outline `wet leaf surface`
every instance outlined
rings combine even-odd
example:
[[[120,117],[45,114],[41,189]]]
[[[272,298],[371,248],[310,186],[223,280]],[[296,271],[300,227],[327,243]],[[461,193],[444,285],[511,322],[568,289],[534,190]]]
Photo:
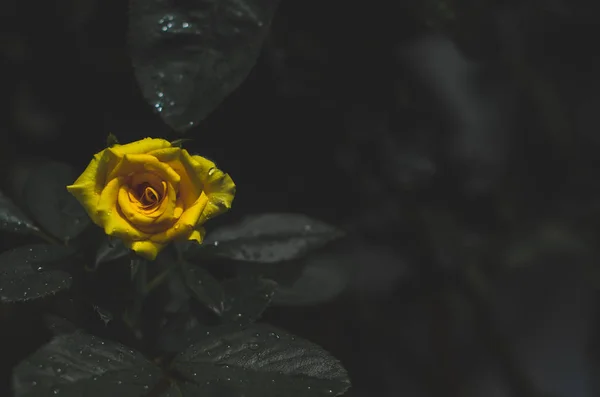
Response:
[[[141,396],[147,394],[161,378],[162,371],[140,353],[114,342],[103,340],[91,335],[78,332],[70,334],[62,335],[55,338],[17,365],[13,372],[13,385],[16,397],[27,396],[49,396],[56,395],[69,397],[74,396],[99,397],[112,396]]]
[[[66,241],[71,240],[82,232],[90,223],[89,217],[79,202],[67,191],[66,186],[72,184],[78,176],[77,172],[69,165],[57,162],[49,162],[38,167],[31,175],[26,183],[24,194],[25,203],[33,217],[42,228],[54,236]]]
[[[64,265],[70,260],[71,250],[65,247],[40,244],[19,247],[0,254],[0,302],[15,302],[32,300],[55,294],[70,287],[72,279],[68,273],[55,267]]]
[[[203,249],[215,255],[241,261],[271,263],[293,260],[321,247],[334,240],[344,235],[339,229],[320,221],[298,214],[273,213],[250,216],[239,223],[231,226],[226,226],[209,233],[204,242]]]
[[[167,0],[132,0],[130,4],[129,45],[136,78],[146,99],[169,126],[182,133],[203,119],[243,82],[255,64],[279,0],[203,0],[174,2]]]
[[[248,397],[313,396],[337,396],[342,394],[351,386],[348,376],[340,362],[319,346],[281,330],[267,325],[255,324],[243,330],[227,334],[216,334],[195,344],[175,358],[173,367],[190,381],[180,383],[179,387],[183,396],[238,396],[243,395]]]
[[[18,208],[12,200],[0,191],[0,231],[4,231],[21,234],[32,234],[39,231],[38,227],[34,225],[33,221],[26,216],[20,208]]]

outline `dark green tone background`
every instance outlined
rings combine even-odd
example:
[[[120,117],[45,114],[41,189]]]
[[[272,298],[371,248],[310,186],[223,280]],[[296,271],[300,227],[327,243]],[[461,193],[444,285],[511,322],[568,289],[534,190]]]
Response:
[[[335,247],[321,259],[344,269],[350,281],[346,292],[331,302],[313,307],[272,308],[265,318],[324,347],[348,367],[353,385],[347,396],[457,397],[542,396],[584,397],[597,395],[598,351],[597,245],[600,215],[598,178],[600,113],[598,23],[600,8],[592,1],[529,0],[521,1],[300,1],[282,0],[258,63],[244,83],[203,122],[186,133],[186,148],[212,159],[235,180],[238,190],[232,211],[207,225],[207,229],[259,212],[300,212],[356,232],[345,245]],[[109,131],[125,142],[149,136],[179,139],[143,99],[134,77],[127,49],[127,2],[86,0],[8,1],[0,7],[6,17],[0,43],[5,70],[0,76],[5,104],[1,109],[0,174],[6,191],[13,194],[22,177],[14,165],[42,157],[70,163],[83,170],[93,153],[103,149]],[[42,343],[26,308],[11,317],[10,324],[0,319],[3,385],[8,381],[10,364]],[[3,251],[19,241],[8,237],[0,241]]]

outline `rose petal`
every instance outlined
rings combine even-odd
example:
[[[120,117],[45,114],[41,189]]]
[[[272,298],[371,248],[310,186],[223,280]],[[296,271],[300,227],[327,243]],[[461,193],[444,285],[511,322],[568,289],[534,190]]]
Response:
[[[165,244],[161,244],[148,240],[143,241],[133,241],[125,242],[125,246],[126,246],[135,252],[140,256],[148,260],[154,260],[158,254],[165,246]]]
[[[202,243],[203,240],[206,232],[204,228],[203,227],[199,227],[198,229],[193,230],[189,237],[186,239],[197,241],[198,243]]]
[[[106,234],[120,238],[124,240],[143,240],[148,238],[148,235],[135,228],[125,219],[118,206],[117,200],[120,187],[125,183],[125,177],[120,177],[110,181],[102,191],[96,210],[96,216],[99,221],[98,225],[104,228]]]
[[[129,223],[134,227],[148,234],[162,231],[174,224],[177,219],[174,214],[177,207],[176,202],[176,192],[172,186],[167,187],[167,197],[164,197],[157,208],[149,214],[139,207],[139,203],[132,202],[130,199],[130,191],[131,187],[127,186],[122,186],[118,193],[118,204],[121,211]]]
[[[180,175],[181,179],[179,187],[179,193],[183,200],[185,207],[190,207],[196,202],[203,190],[203,183],[192,167],[186,167],[184,162],[182,160],[183,149],[175,147],[171,147],[154,151],[150,153],[160,161],[166,163]]]
[[[208,202],[203,212],[199,218],[198,224],[203,224],[209,219],[226,211],[231,208],[232,203],[235,196],[236,188],[234,183],[230,176],[217,168],[213,162],[200,156],[190,156],[190,162],[203,182],[204,192],[208,197]],[[186,151],[184,157],[188,155]]]
[[[163,139],[153,138],[145,138],[140,140],[126,144],[122,145],[118,144],[111,147],[114,151],[122,155],[129,154],[145,154],[150,152],[154,150],[171,147],[171,143]]]
[[[207,196],[203,192],[196,202],[190,207],[185,209],[179,219],[172,228],[165,231],[151,236],[150,240],[160,243],[165,243],[171,240],[181,238],[189,235],[196,227],[199,218],[207,204],[208,200]]]
[[[178,188],[180,177],[169,165],[161,162],[154,156],[146,154],[126,154],[112,171],[109,173],[108,178],[110,180],[114,178],[132,175],[139,173],[145,173],[149,171],[157,173],[165,181],[169,182]]]

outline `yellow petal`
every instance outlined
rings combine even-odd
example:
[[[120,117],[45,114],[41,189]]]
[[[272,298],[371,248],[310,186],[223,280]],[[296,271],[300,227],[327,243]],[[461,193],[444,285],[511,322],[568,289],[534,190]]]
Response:
[[[175,215],[177,198],[175,190],[172,185],[167,188],[167,196],[164,197],[157,209],[151,213],[147,213],[142,209],[136,203],[131,201],[130,187],[126,186],[122,186],[118,193],[118,204],[121,212],[132,226],[145,233],[151,233],[169,228],[176,220]]]
[[[192,206],[199,198],[203,188],[203,183],[192,166],[188,167],[187,168],[182,156],[183,152],[181,148],[176,147],[172,147],[154,151],[150,153],[160,161],[166,163],[179,174],[181,178],[179,186],[179,196],[183,199],[184,207],[187,208]]]
[[[98,183],[97,175],[103,152],[98,152],[93,158],[84,171],[72,185],[67,186],[67,190],[80,202],[94,223],[98,223],[95,215],[96,207],[98,203],[103,184]]]
[[[171,143],[163,139],[151,138],[146,138],[136,141],[123,145],[115,145],[111,147],[115,152],[122,155],[129,154],[143,154],[151,152],[151,151],[169,147],[171,147]]]
[[[192,231],[192,232],[187,239],[191,241],[196,241],[201,244],[203,240],[206,233],[204,228],[203,227],[199,227],[199,228]]]
[[[158,254],[165,246],[165,245],[146,240],[142,241],[131,241],[125,242],[125,246],[126,246],[135,252],[140,256],[148,260],[154,260]]]
[[[183,157],[189,156],[189,159],[187,159],[194,168],[202,181],[204,193],[208,196],[208,202],[203,212],[199,218],[198,224],[202,224],[209,219],[230,209],[236,192],[235,184],[229,175],[218,169],[212,161],[197,155],[191,156],[185,152]]]
[[[159,161],[156,157],[146,154],[126,154],[117,165],[109,174],[107,179],[111,180],[117,177],[122,177],[132,175],[138,173],[144,173],[149,171],[157,173],[164,180],[171,183],[177,188],[181,177],[168,165]]]
[[[135,228],[126,220],[119,208],[117,201],[120,188],[125,183],[125,177],[120,177],[112,180],[108,183],[101,193],[96,212],[96,216],[99,221],[98,225],[104,228],[106,234],[120,238],[124,240],[143,240],[147,238],[146,234]]]
[[[150,236],[151,240],[160,243],[166,243],[171,240],[181,238],[185,236],[189,236],[196,227],[199,218],[207,204],[208,200],[207,196],[203,192],[196,202],[190,207],[185,209],[183,213],[173,227],[161,233]]]

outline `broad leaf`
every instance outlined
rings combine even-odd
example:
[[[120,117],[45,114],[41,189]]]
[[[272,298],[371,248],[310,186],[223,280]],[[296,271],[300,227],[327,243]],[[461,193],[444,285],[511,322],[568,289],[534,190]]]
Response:
[[[222,323],[213,327],[200,324],[197,318],[184,312],[178,314],[170,321],[162,334],[161,341],[162,348],[170,352],[180,352],[192,344],[205,338],[209,335],[236,331],[245,326],[257,320],[268,306],[277,286],[275,282],[263,279],[246,277],[223,281],[222,286],[224,291],[223,311],[220,318]]]
[[[123,243],[121,239],[107,237],[102,243],[98,249],[96,256],[95,263],[96,267],[103,263],[118,259],[123,257],[127,255],[130,251]]]
[[[305,306],[318,304],[329,301],[337,297],[345,290],[349,283],[349,275],[340,267],[332,263],[324,261],[311,261],[303,267],[301,275],[290,286],[280,282],[277,292],[273,298],[274,305],[289,306]]]
[[[103,340],[91,335],[78,332],[58,336],[16,366],[13,372],[13,386],[16,397],[57,395],[67,397],[84,396],[88,397],[125,396],[132,397],[146,395],[161,378],[161,370],[139,353],[117,343]]]
[[[27,216],[5,195],[0,190],[0,231],[6,231],[21,234],[33,234],[38,232],[39,230]]]
[[[238,224],[217,229],[208,235],[202,248],[215,255],[242,261],[269,263],[287,261],[298,258],[311,251],[319,248],[343,235],[339,229],[320,221],[298,214],[273,213],[247,217]]]
[[[26,183],[24,191],[24,199],[27,206],[34,219],[38,222],[40,226],[54,236],[66,241],[71,240],[84,230],[91,220],[79,202],[66,190],[66,186],[71,184],[77,179],[77,173],[68,165],[56,162],[49,162],[37,168],[31,175]]]
[[[221,315],[224,310],[224,306],[225,294],[219,282],[205,269],[199,266],[195,266],[185,261],[181,261],[181,266],[183,278],[186,285],[194,298],[195,298],[217,315]]]
[[[247,397],[312,396],[338,396],[344,393],[350,386],[348,375],[338,360],[317,345],[272,327],[264,325],[254,325],[244,330],[225,335],[221,334],[208,337],[177,356],[172,367],[190,381],[181,383],[179,387],[183,396],[226,397],[243,395]]]
[[[65,247],[40,244],[19,247],[0,254],[0,302],[15,302],[36,299],[51,295],[70,287],[71,283],[71,276],[64,271],[53,267],[59,265],[65,265],[73,252]]]
[[[257,321],[268,306],[277,288],[277,284],[273,281],[267,279],[257,278],[249,278],[245,277],[224,281],[223,286],[227,296],[223,320],[228,322],[232,322],[242,326]]]
[[[167,0],[131,0],[129,27],[129,46],[136,77],[145,98],[169,126],[178,131],[184,132],[203,119],[243,82],[255,64],[279,0],[203,0],[174,2]]]

